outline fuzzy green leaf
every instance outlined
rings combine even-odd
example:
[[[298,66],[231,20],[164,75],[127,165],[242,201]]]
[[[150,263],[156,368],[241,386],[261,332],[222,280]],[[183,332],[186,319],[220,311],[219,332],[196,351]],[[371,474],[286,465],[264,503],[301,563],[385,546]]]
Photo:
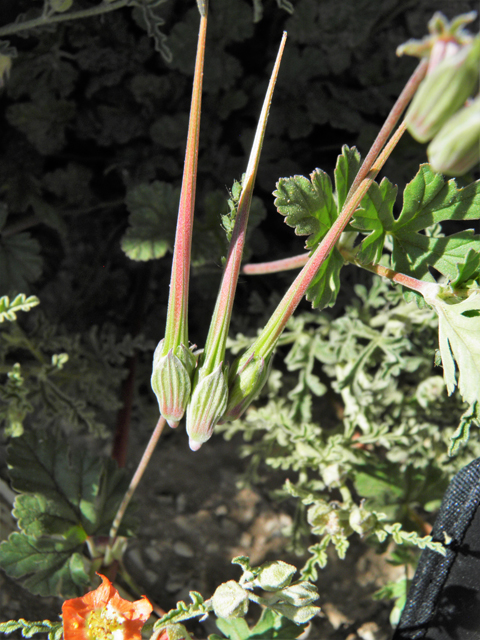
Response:
[[[85,561],[79,552],[82,545],[75,532],[71,537],[62,539],[45,537],[38,539],[23,533],[13,532],[7,541],[0,544],[0,565],[8,575],[14,578],[25,578],[21,584],[35,594],[43,596],[56,595],[66,597],[73,597],[82,595],[90,580],[85,565]]]
[[[302,176],[280,179],[277,184],[277,189],[274,193],[277,210],[285,217],[285,222],[290,226],[294,227],[296,235],[307,235],[306,248],[313,251],[324,237],[338,216],[330,178],[325,172],[318,169],[311,174],[310,180]],[[307,298],[315,309],[334,305],[340,286],[339,274],[344,262],[342,256],[335,247],[320,268],[307,291]],[[338,181],[344,194],[349,179],[343,181],[338,172]]]
[[[141,184],[128,191],[126,198],[126,204],[130,212],[129,221],[130,225],[123,237],[121,243],[122,250],[133,260],[146,261],[163,257],[173,246],[180,191],[169,184],[158,181],[148,184]]]
[[[466,299],[460,302],[456,302],[440,297],[439,293],[425,295],[426,302],[435,308],[439,318],[439,344],[446,385],[450,395],[457,385],[464,400],[471,405],[480,400],[480,292],[474,292]]]
[[[286,224],[294,228],[296,235],[309,235],[306,244],[306,249],[314,249],[326,234],[337,217],[337,210],[332,190],[332,184],[329,175],[317,168],[310,176],[310,180],[303,176],[294,176],[290,178],[281,178],[277,184],[277,189],[274,193],[275,199],[275,205],[280,214],[284,215]]]
[[[393,237],[393,249],[392,262],[396,270],[423,280],[433,280],[428,270],[429,264],[445,276],[452,280],[458,277],[457,264],[463,262],[466,254],[470,249],[477,250],[479,237],[473,235],[473,231],[469,230],[445,237],[430,237],[419,232],[437,223],[449,220],[474,220],[480,218],[480,180],[464,188],[458,188],[453,178],[446,183],[442,175],[433,173],[429,165],[425,164],[421,166],[416,176],[407,186],[404,192],[404,204],[399,217],[388,231]]]
[[[371,232],[361,243],[356,256],[362,263],[379,262],[383,251],[386,233],[394,225],[393,208],[397,193],[397,187],[384,177],[379,186],[375,181],[362,200],[350,225],[364,233]]]
[[[340,288],[340,271],[344,264],[344,260],[335,246],[332,251],[320,268],[308,288],[306,296],[308,300],[312,302],[312,307],[320,309],[325,307],[334,305]]]
[[[269,609],[265,609],[262,613],[261,617],[251,631],[252,636],[256,640],[294,640],[300,634],[302,629],[306,627],[302,624],[295,624],[285,617]]]

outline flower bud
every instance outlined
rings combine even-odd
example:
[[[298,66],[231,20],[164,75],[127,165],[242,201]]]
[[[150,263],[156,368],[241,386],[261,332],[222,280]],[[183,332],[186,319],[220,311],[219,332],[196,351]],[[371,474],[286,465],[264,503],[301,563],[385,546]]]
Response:
[[[175,349],[170,349],[167,354],[163,353],[164,339],[157,346],[154,354],[151,381],[152,388],[157,398],[160,411],[171,427],[176,427],[183,416],[191,393],[191,378],[197,361],[191,350],[182,344]]]
[[[319,598],[317,589],[314,585],[307,581],[302,581],[282,589],[281,596],[283,601],[296,607],[301,607],[310,605]]]
[[[212,597],[212,604],[215,615],[221,618],[237,618],[247,615],[249,604],[248,594],[234,579],[222,584],[217,588]]]
[[[290,585],[293,577],[297,570],[295,566],[289,564],[282,561],[272,561],[263,564],[260,568],[260,570],[256,577],[257,584],[265,591],[276,591]]]
[[[186,423],[186,429],[189,436],[189,446],[194,451],[198,450],[212,435],[215,426],[224,413],[227,405],[228,390],[227,383],[227,371],[221,362],[212,373],[202,376],[201,374],[195,382],[194,387],[187,410]]]
[[[229,379],[229,391],[227,408],[221,422],[238,419],[244,412],[261,391],[267,380],[270,372],[272,360],[272,356],[268,357],[266,362],[262,356],[257,356],[253,353],[247,358],[242,357],[236,360],[231,368]]]
[[[405,117],[409,132],[418,142],[425,142],[431,139],[441,128],[446,122],[465,102],[474,90],[478,82],[480,55],[480,37],[478,37],[469,45],[465,45],[456,53],[452,56],[444,58],[423,81],[414,97]]]
[[[378,520],[375,514],[369,511],[361,505],[359,506],[355,506],[352,510],[349,517],[349,523],[352,529],[361,536],[367,536],[377,524]]]
[[[427,150],[428,158],[433,170],[451,176],[459,176],[464,174],[480,161],[480,95],[471,104],[463,108],[450,118],[435,136]]]

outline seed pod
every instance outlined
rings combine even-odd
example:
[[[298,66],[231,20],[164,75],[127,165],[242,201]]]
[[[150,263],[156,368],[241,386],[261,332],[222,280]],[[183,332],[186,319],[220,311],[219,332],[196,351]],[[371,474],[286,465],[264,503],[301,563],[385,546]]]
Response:
[[[272,360],[272,355],[265,360],[262,356],[256,356],[254,353],[246,359],[242,358],[237,359],[232,366],[229,379],[229,391],[227,408],[222,418],[221,423],[239,418],[258,395],[267,381],[270,372]]]
[[[427,150],[429,161],[434,171],[451,176],[462,176],[480,161],[480,94],[471,104],[463,108],[450,118],[432,140]]]
[[[462,107],[475,88],[478,82],[480,57],[480,37],[477,37],[471,44],[463,47],[451,57],[444,58],[422,82],[405,116],[409,131],[416,140],[423,143],[431,139],[447,121],[454,114]]]
[[[196,359],[191,350],[181,343],[175,350],[171,349],[164,356],[163,351],[164,339],[157,346],[154,354],[151,386],[157,398],[160,411],[171,427],[176,427],[183,416],[191,394],[191,379],[196,363]]]
[[[186,423],[186,429],[189,436],[189,446],[194,451],[198,450],[212,435],[215,426],[224,413],[227,405],[228,390],[227,383],[227,371],[221,362],[218,367],[211,373],[195,380],[194,387],[187,410]]]

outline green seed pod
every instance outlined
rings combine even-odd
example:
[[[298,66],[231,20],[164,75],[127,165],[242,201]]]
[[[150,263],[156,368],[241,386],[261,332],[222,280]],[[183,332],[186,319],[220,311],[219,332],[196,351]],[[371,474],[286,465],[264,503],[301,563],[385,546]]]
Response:
[[[480,95],[471,104],[463,108],[450,118],[433,139],[427,150],[429,161],[434,171],[451,176],[461,176],[477,164],[480,160]]]
[[[189,436],[189,446],[194,451],[198,450],[212,435],[215,426],[224,413],[227,406],[228,389],[227,384],[227,371],[222,362],[211,374],[200,376],[195,380],[194,387],[187,410],[186,423],[186,429]]]
[[[170,349],[166,355],[163,354],[164,339],[157,346],[154,354],[151,386],[157,398],[160,411],[171,427],[176,427],[183,416],[191,394],[191,380],[196,362],[196,358],[190,349],[181,344],[174,350]]]
[[[229,392],[227,408],[221,422],[238,419],[258,395],[267,381],[270,372],[272,360],[272,355],[269,356],[266,362],[263,357],[253,354],[246,359],[242,357],[236,360],[232,365],[229,378]]]
[[[248,592],[233,580],[222,584],[217,588],[212,597],[212,604],[215,615],[220,618],[234,618],[243,617],[247,614],[249,605]]]
[[[465,45],[453,56],[444,58],[422,82],[409,108],[405,117],[409,131],[416,140],[423,143],[431,139],[436,134],[452,115],[456,113],[475,89],[478,82],[480,55],[480,37],[478,37],[469,45]]]

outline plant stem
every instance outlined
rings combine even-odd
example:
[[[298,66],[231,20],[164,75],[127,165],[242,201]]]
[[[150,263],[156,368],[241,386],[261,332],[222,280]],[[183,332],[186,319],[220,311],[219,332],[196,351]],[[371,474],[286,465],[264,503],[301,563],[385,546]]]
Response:
[[[207,370],[212,371],[222,362],[225,356],[225,349],[242,258],[253,191],[274,90],[286,41],[287,34],[284,32],[264,100],[245,174],[243,186],[238,204],[236,217],[226,261],[220,289],[217,299],[205,346],[205,358],[204,365]]]
[[[128,488],[118,509],[112,524],[109,534],[109,541],[105,555],[106,565],[110,549],[116,536],[123,517],[130,501],[144,473],[163,430],[166,424],[166,419],[161,416],[160,417],[153,432]]]
[[[130,3],[130,0],[116,0],[115,2],[107,3],[103,2],[95,7],[74,12],[56,14],[52,16],[45,16],[43,15],[38,18],[30,20],[25,22],[15,23],[0,27],[0,37],[17,33],[26,30],[66,21],[85,18],[103,14],[125,7]]]
[[[197,48],[186,150],[173,256],[170,287],[165,334],[164,355],[181,344],[188,345],[188,313],[189,279],[191,255],[191,249],[197,173],[203,75],[207,22],[206,5],[201,16]]]
[[[245,264],[242,268],[242,273],[249,275],[260,275],[296,269],[303,267],[308,262],[309,256],[308,252],[292,257],[269,262]]]
[[[394,282],[404,286],[423,295],[427,289],[431,288],[432,283],[425,282],[398,272],[390,268],[378,264],[372,263],[365,264],[358,261],[353,254],[341,248],[339,250],[345,260],[359,267],[386,278]]]

